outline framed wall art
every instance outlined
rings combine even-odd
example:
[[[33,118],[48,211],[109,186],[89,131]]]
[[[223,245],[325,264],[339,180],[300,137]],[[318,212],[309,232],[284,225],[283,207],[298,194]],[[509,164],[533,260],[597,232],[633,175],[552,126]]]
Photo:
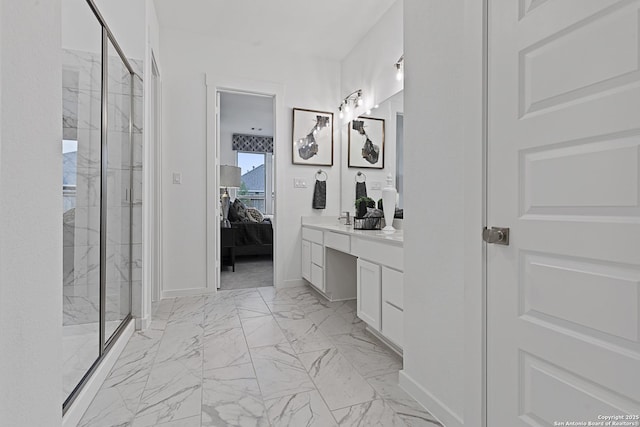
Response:
[[[384,169],[384,152],[385,124],[383,119],[364,117],[359,117],[349,123],[348,140],[348,167]]]
[[[325,166],[333,166],[333,113],[305,109],[293,108],[293,125],[292,160],[293,164]]]

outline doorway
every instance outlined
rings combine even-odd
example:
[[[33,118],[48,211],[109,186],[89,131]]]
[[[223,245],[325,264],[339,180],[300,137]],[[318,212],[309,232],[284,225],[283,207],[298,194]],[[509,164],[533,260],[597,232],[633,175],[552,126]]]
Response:
[[[228,193],[228,208],[223,207],[221,216],[227,216],[228,222],[222,220],[220,229],[219,262],[219,290],[226,290],[273,286],[274,280],[274,219],[275,215],[274,190],[274,128],[275,120],[273,96],[233,91],[219,91],[219,130],[217,139],[218,165],[220,169],[220,195],[222,201]],[[228,181],[228,172],[234,169],[239,181]]]

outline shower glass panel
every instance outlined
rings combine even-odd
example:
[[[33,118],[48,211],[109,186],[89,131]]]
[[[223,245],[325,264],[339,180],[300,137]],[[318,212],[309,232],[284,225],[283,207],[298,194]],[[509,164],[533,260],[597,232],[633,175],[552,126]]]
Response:
[[[65,5],[65,18],[63,28],[62,74],[63,110],[63,180],[62,184],[63,200],[63,339],[63,400],[67,399],[100,355],[100,221],[101,207],[100,200],[101,178],[101,88],[102,72],[101,47],[102,27],[84,1],[67,1]]]
[[[131,230],[132,142],[131,137],[132,75],[109,40],[108,45],[108,84],[107,109],[108,115],[107,138],[108,155],[107,174],[107,201],[106,287],[105,339],[108,340],[131,311]]]

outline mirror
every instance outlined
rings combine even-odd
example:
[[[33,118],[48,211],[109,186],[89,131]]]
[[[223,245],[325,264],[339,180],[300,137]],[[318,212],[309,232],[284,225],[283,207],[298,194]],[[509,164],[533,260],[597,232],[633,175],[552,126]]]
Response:
[[[391,174],[393,178],[393,184],[398,191],[398,202],[397,207],[403,208],[403,120],[404,93],[401,91],[379,104],[378,108],[372,110],[370,115],[360,116],[366,119],[374,118],[384,120],[384,144],[383,148],[384,162],[384,167],[380,169],[351,167],[348,166],[349,147],[349,133],[350,125],[341,126],[342,130],[342,154],[341,175],[342,179],[341,192],[341,212],[355,212],[355,192],[356,180],[361,181],[365,177],[367,195],[377,202],[382,196],[382,189],[386,184],[387,175]],[[358,176],[358,171],[364,175]]]

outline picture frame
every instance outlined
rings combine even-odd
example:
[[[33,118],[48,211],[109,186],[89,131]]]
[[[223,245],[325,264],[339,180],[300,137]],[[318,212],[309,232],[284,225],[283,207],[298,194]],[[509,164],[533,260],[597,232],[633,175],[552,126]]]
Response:
[[[292,163],[300,165],[329,166],[333,166],[333,160],[334,140],[333,113],[321,111],[298,108],[293,108],[292,153]]]
[[[363,168],[384,169],[385,120],[380,118],[364,117],[360,116],[349,123],[348,128],[348,167],[353,168]]]

